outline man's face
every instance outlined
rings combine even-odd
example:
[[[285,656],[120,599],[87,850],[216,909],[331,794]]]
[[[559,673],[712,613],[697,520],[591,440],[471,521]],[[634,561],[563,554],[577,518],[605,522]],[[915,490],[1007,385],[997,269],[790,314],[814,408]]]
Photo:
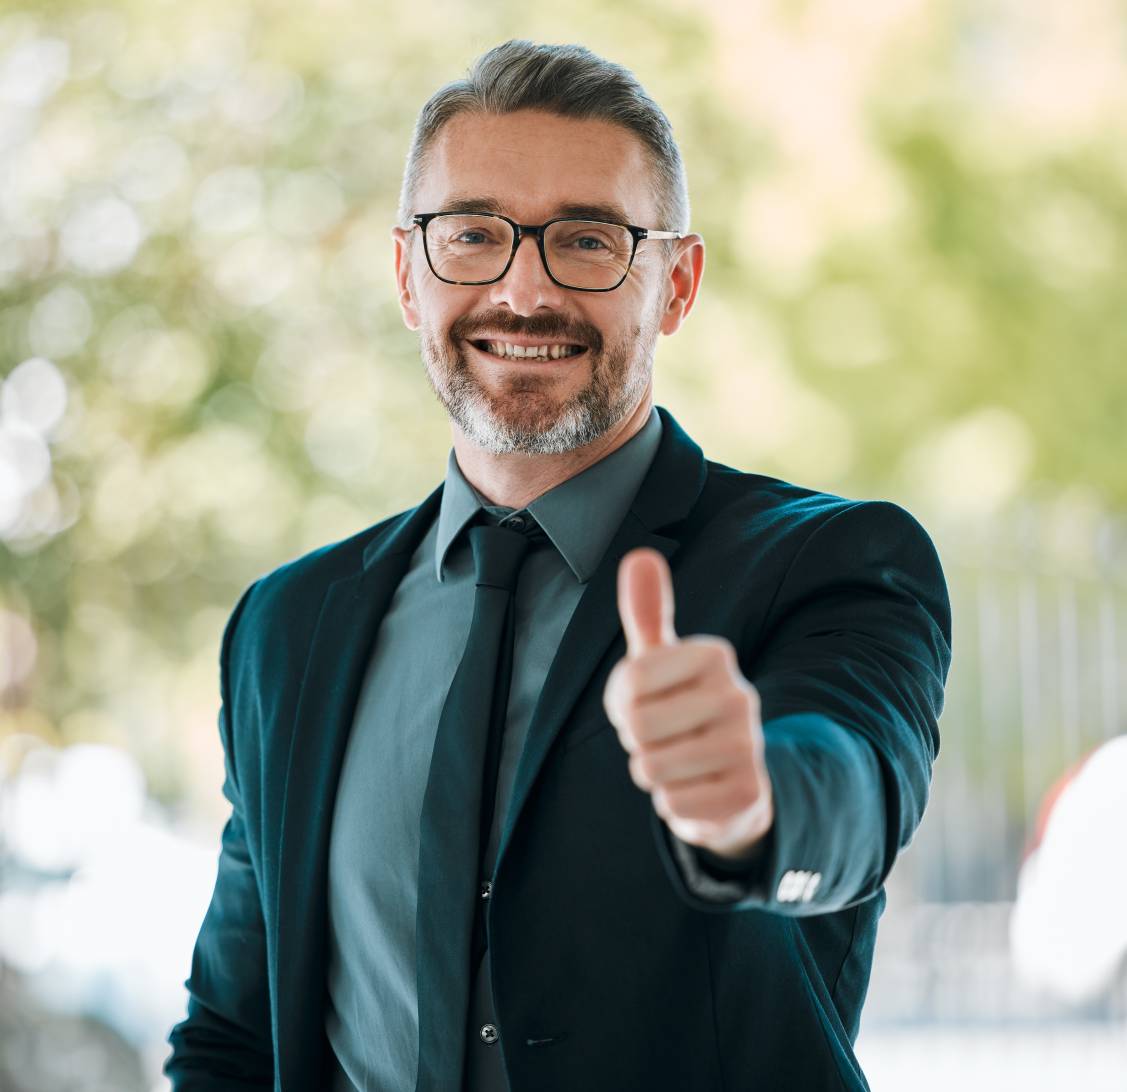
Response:
[[[656,335],[676,328],[684,308],[667,314],[672,283],[661,242],[642,241],[625,282],[611,292],[587,292],[561,288],[546,275],[534,237],[523,237],[507,273],[500,282],[478,286],[451,285],[438,280],[427,266],[420,229],[395,229],[400,304],[408,327],[418,330],[429,381],[451,418],[475,444],[493,453],[559,454],[592,442],[626,417],[640,402],[650,384]],[[598,120],[577,120],[537,111],[522,111],[499,116],[460,114],[445,125],[433,142],[412,213],[464,211],[499,212],[520,223],[538,224],[560,215],[586,215],[659,229],[670,227],[657,223],[649,163],[640,140],[624,128]],[[583,346],[579,354],[544,360],[503,358],[490,351],[488,341],[524,344],[567,344]],[[578,208],[606,210],[598,216]]]

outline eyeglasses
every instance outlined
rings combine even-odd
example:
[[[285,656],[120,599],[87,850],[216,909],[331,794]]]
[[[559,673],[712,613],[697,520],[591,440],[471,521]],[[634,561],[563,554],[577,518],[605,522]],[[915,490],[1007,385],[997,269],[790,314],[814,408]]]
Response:
[[[610,291],[621,285],[631,267],[639,242],[646,239],[675,239],[684,237],[680,232],[652,230],[632,225],[570,217],[557,218],[540,225],[519,224],[501,214],[440,212],[413,215],[412,223],[423,231],[424,251],[432,273],[446,283],[460,285],[483,285],[502,280],[511,265],[521,239],[526,235],[535,236],[546,273],[560,287],[584,291]]]

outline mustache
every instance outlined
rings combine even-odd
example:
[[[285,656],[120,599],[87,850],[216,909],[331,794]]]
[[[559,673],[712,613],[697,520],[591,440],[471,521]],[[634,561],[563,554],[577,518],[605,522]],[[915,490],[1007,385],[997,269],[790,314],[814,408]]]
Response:
[[[549,339],[572,342],[586,346],[595,354],[603,349],[603,336],[593,324],[581,321],[569,321],[563,316],[555,313],[522,317],[507,311],[497,310],[474,315],[462,316],[451,325],[449,333],[451,341],[472,340],[481,330],[534,338]]]

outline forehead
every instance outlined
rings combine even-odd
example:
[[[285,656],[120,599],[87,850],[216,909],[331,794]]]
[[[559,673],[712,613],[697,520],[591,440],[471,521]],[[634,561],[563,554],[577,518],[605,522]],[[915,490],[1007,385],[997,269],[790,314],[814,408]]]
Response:
[[[497,201],[497,210],[523,222],[540,222],[571,208],[606,206],[608,212],[616,208],[629,223],[660,228],[654,221],[655,209],[650,163],[641,140],[624,127],[598,119],[578,119],[528,110],[499,115],[459,114],[444,125],[432,143],[417,195],[416,212],[439,211],[451,204],[488,198]]]

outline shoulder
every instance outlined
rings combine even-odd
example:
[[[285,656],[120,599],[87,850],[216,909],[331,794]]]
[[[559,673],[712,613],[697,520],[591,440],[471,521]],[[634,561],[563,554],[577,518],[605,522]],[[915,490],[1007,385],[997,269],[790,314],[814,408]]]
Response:
[[[765,475],[746,473],[709,460],[705,489],[693,517],[694,536],[703,554],[754,575],[759,594],[767,594],[774,609],[788,610],[797,604],[854,598],[860,594],[914,601],[924,607],[944,635],[950,632],[950,604],[945,575],[934,541],[917,518],[904,507],[890,500],[852,498],[805,487]]]
[[[805,546],[833,542],[838,544],[867,542],[870,549],[884,542],[909,542],[934,550],[930,535],[909,511],[891,500],[852,498],[814,489],[769,476],[747,472],[707,459],[707,481],[698,508],[704,522],[719,521],[730,530],[785,545],[796,551]]]
[[[311,550],[264,573],[244,588],[228,619],[223,638],[224,653],[234,638],[234,630],[238,627],[241,641],[247,640],[246,634],[270,634],[274,642],[288,635],[301,643],[300,638],[309,636],[315,626],[328,589],[335,581],[358,573],[363,563],[363,555],[368,545],[414,509],[408,509],[388,517],[348,537]]]

